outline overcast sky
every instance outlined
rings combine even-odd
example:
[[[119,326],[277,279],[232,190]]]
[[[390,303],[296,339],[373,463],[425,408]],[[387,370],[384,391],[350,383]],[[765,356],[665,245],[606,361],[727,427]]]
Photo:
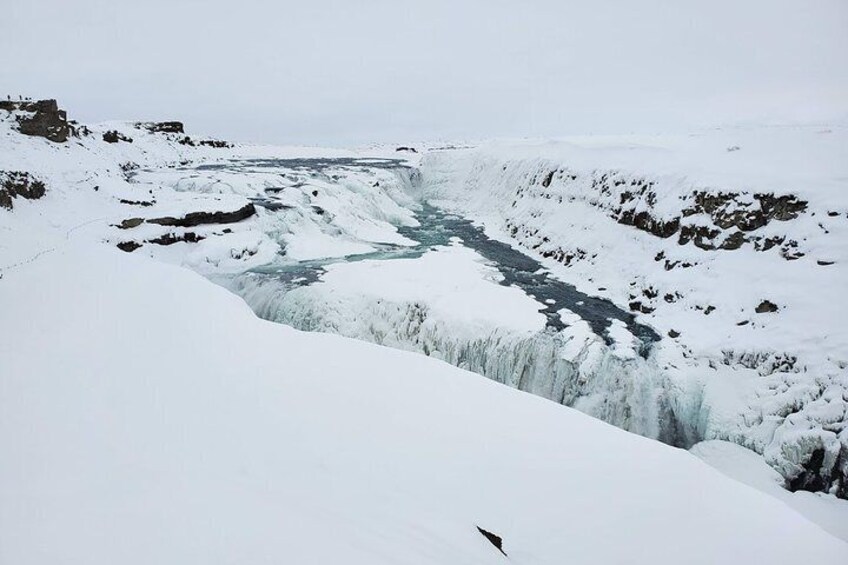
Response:
[[[182,119],[190,130],[242,141],[338,144],[435,139],[677,131],[703,126],[747,122],[818,122],[848,118],[848,0],[624,0],[546,1],[452,0],[393,1],[121,0],[4,0],[0,16],[0,94],[56,97],[73,118],[86,122],[114,119]]]

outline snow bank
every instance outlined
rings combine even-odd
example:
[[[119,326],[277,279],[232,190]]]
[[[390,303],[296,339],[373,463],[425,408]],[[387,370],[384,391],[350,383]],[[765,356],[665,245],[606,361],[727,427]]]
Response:
[[[679,562],[681,554],[694,563],[741,562],[797,563],[803,560],[837,563],[848,559],[848,547],[778,501],[724,477],[685,452],[634,436],[552,403],[520,393],[428,358],[325,335],[307,334],[257,320],[240,300],[189,272],[111,250],[72,243],[8,274],[0,283],[0,358],[0,442],[6,455],[0,461],[0,561],[12,563],[148,563],[157,562],[474,563],[499,562],[504,558],[475,530],[478,525],[503,537],[511,561],[540,563]]]

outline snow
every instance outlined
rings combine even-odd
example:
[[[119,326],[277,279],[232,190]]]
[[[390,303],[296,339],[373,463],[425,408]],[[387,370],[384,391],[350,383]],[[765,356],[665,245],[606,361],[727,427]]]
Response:
[[[545,317],[539,313],[540,304],[515,287],[507,287],[499,284],[503,277],[494,267],[486,265],[484,259],[474,251],[457,245],[435,249],[416,259],[362,261],[328,266],[321,282],[295,290],[292,294],[316,294],[311,300],[334,302],[341,308],[360,298],[399,303],[425,303],[430,315],[452,325],[455,332],[461,332],[472,338],[497,327],[518,333],[530,333],[541,331],[545,325]]]
[[[783,488],[783,477],[766,463],[761,456],[736,444],[719,440],[711,440],[696,444],[689,451],[726,475],[783,501],[788,505],[833,535],[848,541],[848,505],[832,495],[802,491],[791,492]]]
[[[721,437],[764,454],[735,466],[764,476],[763,460],[784,477],[793,475],[813,449],[823,448],[831,465],[845,444],[846,334],[841,324],[844,253],[845,171],[833,166],[845,132],[783,131],[721,132],[695,137],[588,140],[464,149],[404,157],[423,171],[330,167],[318,173],[281,164],[244,166],[245,159],[397,157],[391,149],[343,150],[269,147],[192,148],[119,122],[91,127],[94,134],[59,145],[16,134],[0,111],[0,170],[26,170],[46,181],[46,197],[0,211],[0,474],[0,563],[281,562],[480,563],[502,558],[475,529],[478,525],[501,536],[514,562],[679,562],[796,562],[801,559],[844,561],[847,547],[775,499],[791,495],[754,483],[764,494],[725,478],[686,453],[618,430],[564,407],[508,388],[440,362],[438,358],[665,442],[668,423],[684,425],[690,440]],[[631,332],[613,321],[608,347],[574,311],[558,311],[566,329],[555,335],[545,328],[540,303],[501,282],[497,269],[457,241],[413,259],[355,261],[328,264],[320,282],[291,291],[268,285],[253,271],[413,244],[397,228],[415,224],[416,199],[427,196],[482,223],[490,235],[530,249],[533,240],[511,237],[503,224],[517,187],[531,194],[511,218],[588,254],[568,267],[545,259],[545,267],[585,291],[627,305],[628,293],[655,286],[684,296],[639,317],[663,332],[680,329],[680,339],[663,339],[648,360],[636,355]],[[702,252],[611,222],[583,185],[567,207],[551,206],[530,180],[564,164],[583,175],[597,166],[662,180],[661,214],[680,209],[676,199],[702,183],[752,183],[742,192],[794,185],[816,214],[760,229],[797,238],[808,256],[789,263],[772,252]],[[271,196],[283,209],[265,210],[240,223],[189,227],[202,241],[159,246],[147,240],[188,230],[148,224],[119,230],[122,220],[228,209]],[[791,505],[837,536],[846,501],[796,492]],[[186,269],[229,283],[264,318],[424,353],[436,359],[259,321],[240,299]],[[658,250],[697,266],[666,271],[653,259]],[[781,310],[764,316],[750,313],[766,289]],[[135,142],[106,144],[99,134],[115,128]],[[796,369],[770,368],[781,353],[797,356]],[[557,177],[549,189],[567,197],[574,188]],[[129,255],[113,248],[128,239],[144,245]],[[837,261],[826,269],[814,266],[818,256]],[[708,304],[718,307],[709,316],[693,308]],[[153,201],[152,206],[128,205],[120,200]],[[121,167],[138,163],[130,179]]]
[[[317,230],[311,230],[307,229],[286,237],[285,253],[287,258],[298,261],[349,256],[374,252],[376,248],[366,244],[353,241],[345,241]]]
[[[838,563],[848,557],[848,547],[771,497],[722,476],[687,453],[621,431],[561,406],[518,392],[428,358],[326,335],[306,334],[256,319],[239,299],[183,269],[88,244],[73,242],[5,276],[0,293],[3,365],[0,404],[0,442],[6,454],[0,461],[0,557],[9,563],[148,563],[155,562],[496,563],[504,558],[474,529],[477,524],[502,536],[510,560],[521,563],[678,562],[682,554],[692,563],[741,562],[797,563],[801,560]]]

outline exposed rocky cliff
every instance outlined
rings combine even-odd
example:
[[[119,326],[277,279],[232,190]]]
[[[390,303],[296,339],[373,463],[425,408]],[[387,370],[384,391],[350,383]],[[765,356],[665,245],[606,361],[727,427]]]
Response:
[[[59,109],[55,99],[33,101],[27,100],[14,101],[8,100],[0,102],[0,110],[14,113],[18,126],[18,130],[25,135],[43,137],[51,141],[59,143],[67,141],[71,131],[65,110]]]

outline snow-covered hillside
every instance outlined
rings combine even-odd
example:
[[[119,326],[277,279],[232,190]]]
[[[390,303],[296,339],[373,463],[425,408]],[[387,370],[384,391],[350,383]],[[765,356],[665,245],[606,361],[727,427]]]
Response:
[[[521,563],[677,562],[682,554],[696,562],[846,560],[848,548],[775,498],[775,481],[752,451],[741,456],[709,443],[695,449],[698,456],[730,475],[757,474],[756,490],[730,480],[686,452],[620,430],[547,400],[509,389],[443,363],[441,359],[667,442],[685,445],[703,438],[726,439],[754,449],[796,487],[839,491],[846,462],[844,333],[829,316],[840,309],[841,226],[826,224],[831,240],[816,232],[807,216],[845,221],[838,173],[793,195],[807,204],[795,219],[768,221],[802,257],[792,261],[754,250],[764,227],[744,231],[749,240],[734,251],[705,251],[622,224],[603,198],[569,184],[603,166],[627,178],[635,174],[610,150],[514,146],[414,153],[378,148],[361,151],[243,146],[188,136],[173,122],[76,126],[64,143],[20,134],[14,112],[0,111],[0,181],[10,204],[0,207],[0,450],[0,563],[214,562],[483,563],[505,558],[477,528],[499,535],[510,561]],[[705,149],[669,139],[666,153],[691,158],[676,172],[661,168],[668,160],[640,160],[643,178],[675,179],[679,191],[644,197],[666,224],[675,213],[665,196],[676,199],[710,179],[682,173]],[[784,492],[783,500],[838,536],[846,506],[832,495]],[[260,321],[237,297],[179,266],[188,267],[240,294],[261,317],[425,353],[436,359]],[[738,327],[730,309],[761,293],[780,308]],[[565,266],[523,230],[566,246],[582,244],[588,253]],[[540,257],[547,270],[526,274],[497,239]],[[456,217],[425,218],[422,198],[481,222],[490,237]],[[681,294],[662,308],[644,290]],[[637,321],[627,311],[630,292],[643,293]],[[699,263],[666,271],[657,249],[670,259]],[[778,352],[796,359],[768,362],[750,351]],[[574,193],[573,206],[543,204]],[[823,292],[794,295],[815,280]],[[531,204],[511,205],[516,190]],[[765,286],[771,278],[786,278],[786,286]],[[731,342],[737,357],[721,350]]]
[[[510,561],[521,563],[676,563],[683,554],[693,563],[743,562],[796,563],[806,558],[835,564],[848,558],[848,544],[837,541],[778,501],[724,477],[689,454],[619,430],[571,410],[420,356],[320,334],[306,334],[259,320],[234,296],[189,272],[114,250],[73,241],[4,277],[0,291],[2,380],[0,400],[0,561],[7,563],[143,563],[179,561],[189,563],[497,563],[504,557],[477,532],[476,525],[501,536]]]

